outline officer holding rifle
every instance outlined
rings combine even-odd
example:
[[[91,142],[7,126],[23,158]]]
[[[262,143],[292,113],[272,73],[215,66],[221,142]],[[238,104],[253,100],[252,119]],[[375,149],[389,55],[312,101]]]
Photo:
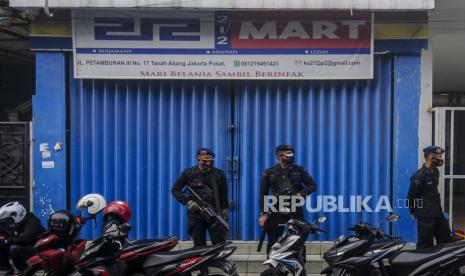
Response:
[[[197,158],[198,164],[191,168],[184,170],[181,175],[175,182],[172,188],[172,195],[182,204],[188,206],[188,215],[189,227],[188,232],[191,236],[195,246],[206,246],[206,232],[208,231],[213,244],[224,242],[229,225],[227,225],[228,215],[228,202],[227,183],[225,175],[223,171],[214,167],[214,161],[215,155],[212,150],[205,148],[200,148],[197,152]],[[186,191],[182,190],[187,186]]]

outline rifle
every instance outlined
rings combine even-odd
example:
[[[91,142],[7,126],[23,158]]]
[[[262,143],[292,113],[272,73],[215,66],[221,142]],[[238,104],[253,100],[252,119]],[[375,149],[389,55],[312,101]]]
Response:
[[[262,232],[260,236],[259,242],[257,248],[257,252],[260,252],[262,248],[264,240],[267,234],[267,231],[269,227],[269,223],[271,215],[271,213],[270,211],[267,219],[264,224]],[[283,193],[283,195],[292,195],[293,193],[291,186],[288,185]]]
[[[267,234],[267,230],[269,226],[270,217],[269,215],[267,219],[264,224],[262,232],[260,236],[259,242],[257,248],[257,252],[260,252],[262,248],[264,240]]]
[[[221,216],[217,214],[210,204],[209,204],[203,200],[201,198],[191,187],[187,186],[187,188],[190,192],[195,198],[196,202],[199,206],[200,210],[200,214],[202,214],[207,221],[210,222],[214,221],[212,227],[215,227],[218,223],[222,226],[229,231],[232,228],[228,224]]]

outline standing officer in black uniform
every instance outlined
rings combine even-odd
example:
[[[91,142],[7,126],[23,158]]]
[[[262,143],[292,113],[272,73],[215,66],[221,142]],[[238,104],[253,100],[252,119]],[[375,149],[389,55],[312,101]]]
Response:
[[[267,169],[263,172],[263,176],[260,189],[260,197],[259,202],[260,210],[259,225],[264,228],[265,222],[268,226],[266,232],[268,236],[267,255],[272,246],[279,238],[283,231],[284,227],[279,225],[285,224],[289,219],[294,218],[300,220],[304,219],[303,207],[299,207],[293,212],[287,212],[267,213],[264,209],[264,204],[265,196],[269,194],[270,187],[272,195],[277,197],[282,196],[306,196],[316,191],[316,185],[313,179],[303,167],[293,164],[294,160],[294,148],[289,145],[279,145],[275,151],[278,163],[272,167]]]
[[[430,146],[423,149],[425,160],[423,166],[410,178],[410,186],[408,194],[408,199],[411,216],[417,220],[417,227],[418,235],[417,248],[427,248],[433,246],[435,237],[438,244],[451,241],[451,231],[448,222],[445,217],[442,209],[440,195],[437,187],[439,183],[439,171],[437,167],[443,166],[442,154],[444,153],[444,149],[436,146]]]
[[[172,195],[182,204],[188,206],[188,213],[189,227],[188,232],[192,237],[195,246],[206,246],[206,232],[208,230],[212,243],[215,244],[225,241],[227,231],[219,224],[213,227],[203,218],[199,212],[199,207],[189,194],[184,194],[183,189],[188,184],[203,200],[211,205],[227,222],[228,210],[228,203],[227,184],[225,175],[223,171],[214,167],[214,154],[209,148],[200,148],[197,152],[198,165],[183,171],[181,175],[175,182],[172,188]]]

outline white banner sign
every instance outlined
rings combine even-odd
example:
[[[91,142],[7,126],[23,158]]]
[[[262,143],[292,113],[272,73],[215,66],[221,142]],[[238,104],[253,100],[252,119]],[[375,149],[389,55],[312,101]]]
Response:
[[[74,11],[73,17],[74,72],[76,78],[108,79],[112,78],[121,79],[369,79],[373,77],[373,17],[368,13],[350,16],[345,13],[250,11],[227,11],[195,12],[176,11],[154,12]]]

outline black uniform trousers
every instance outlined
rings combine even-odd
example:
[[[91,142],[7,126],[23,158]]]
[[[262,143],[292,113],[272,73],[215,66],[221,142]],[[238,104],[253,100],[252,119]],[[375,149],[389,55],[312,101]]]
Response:
[[[296,212],[291,214],[279,214],[275,213],[270,215],[268,224],[267,233],[268,238],[267,251],[267,255],[268,255],[274,243],[276,243],[279,238],[282,234],[284,230],[284,226],[280,226],[285,224],[291,219],[304,220],[303,212]],[[304,263],[306,259],[306,250],[305,245],[302,254]]]
[[[216,225],[213,227],[204,219],[202,217],[192,216],[188,216],[189,228],[188,232],[191,236],[193,240],[195,246],[206,246],[206,235],[208,231],[212,244],[216,244],[227,241],[225,240],[227,231],[220,225]]]
[[[433,247],[434,243],[434,237],[438,244],[449,242],[451,241],[451,231],[448,222],[443,215],[440,217],[417,217],[417,228],[418,234],[417,249]]]
[[[9,261],[10,256],[15,266],[20,270],[24,270],[28,268],[27,267],[26,260],[34,255],[33,245],[18,245],[14,244],[9,246],[0,246],[0,270],[8,270],[6,271],[12,270]]]

